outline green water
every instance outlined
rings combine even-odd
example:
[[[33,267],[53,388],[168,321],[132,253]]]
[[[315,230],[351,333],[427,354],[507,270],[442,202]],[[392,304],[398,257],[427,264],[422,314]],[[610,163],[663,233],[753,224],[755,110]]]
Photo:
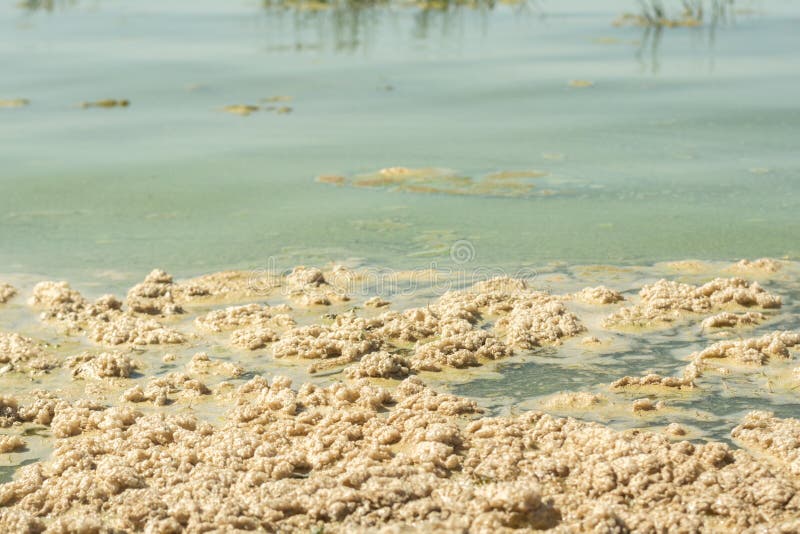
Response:
[[[55,2],[52,9],[23,9],[11,2],[0,4],[0,99],[27,98],[30,106],[0,112],[0,271],[86,279],[111,269],[137,277],[156,265],[182,276],[231,267],[256,268],[275,257],[281,266],[338,261],[412,268],[448,260],[448,244],[465,238],[474,245],[476,264],[498,266],[563,262],[645,263],[665,259],[800,256],[800,216],[797,89],[800,85],[800,4],[790,1],[738,2],[725,21],[699,28],[664,29],[659,36],[636,27],[614,27],[611,22],[623,12],[637,9],[634,1],[544,2],[476,9],[455,6],[443,11],[397,6],[305,12],[265,8],[260,2],[98,1]],[[530,198],[494,198],[404,193],[315,184],[317,174],[359,174],[391,166],[451,168],[470,175],[501,170],[536,169],[550,173],[544,182],[556,194]],[[252,103],[273,95],[292,95],[292,114],[259,113],[243,118],[220,111],[224,105]],[[106,98],[130,99],[126,109],[80,109],[76,104]],[[595,82],[592,88],[569,88],[573,79]]]

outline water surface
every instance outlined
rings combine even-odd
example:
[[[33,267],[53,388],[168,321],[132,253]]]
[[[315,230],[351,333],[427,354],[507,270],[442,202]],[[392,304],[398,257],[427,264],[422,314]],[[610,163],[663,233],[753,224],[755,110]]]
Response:
[[[311,13],[254,2],[74,1],[25,10],[11,2],[0,5],[0,98],[28,98],[29,107],[0,110],[0,256],[3,271],[87,279],[104,270],[124,271],[136,279],[156,265],[182,275],[232,267],[257,268],[273,257],[282,265],[346,260],[395,267],[418,267],[448,260],[448,244],[464,238],[473,243],[479,265],[541,264],[553,260],[575,263],[642,263],[679,258],[731,259],[769,255],[797,257],[800,209],[796,89],[800,84],[799,5],[790,1],[741,2],[718,24],[658,31],[611,26],[618,14],[638,8],[632,1],[534,3],[425,11],[415,6],[338,4],[335,8]],[[392,166],[449,168],[473,177],[492,171],[534,169],[549,173],[544,185],[556,194],[529,198],[458,197],[344,188],[314,183],[316,175],[336,173],[350,176]],[[242,117],[220,111],[227,104],[251,104],[275,95],[292,96],[290,114],[260,113]],[[80,109],[76,104],[105,98],[130,99],[125,109]],[[570,88],[575,79],[594,82],[593,88]]]

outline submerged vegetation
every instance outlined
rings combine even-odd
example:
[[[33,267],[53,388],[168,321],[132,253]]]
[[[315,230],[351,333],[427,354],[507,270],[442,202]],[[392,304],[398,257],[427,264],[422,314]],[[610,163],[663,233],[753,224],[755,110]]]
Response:
[[[335,11],[352,13],[382,7],[404,7],[422,10],[445,11],[461,8],[480,10],[491,10],[500,5],[539,7],[537,0],[262,0],[262,5],[265,9],[273,11],[278,10],[304,12]],[[619,25],[630,24],[646,26],[700,26],[707,20],[713,20],[725,17],[734,0],[663,0],[638,0],[639,9],[638,13],[625,13],[615,23]],[[63,8],[77,5],[79,0],[21,0],[17,5],[23,9],[52,11],[57,8]]]
[[[446,10],[461,7],[476,9],[492,9],[498,5],[516,5],[527,4],[531,0],[405,0],[401,1],[383,0],[263,0],[262,5],[268,9],[291,9],[303,11],[342,10],[353,10],[385,6],[390,7],[409,7],[427,10]]]
[[[679,2],[673,2],[667,5],[661,0],[639,0],[640,9],[639,13],[625,13],[613,23],[618,26],[627,25],[633,25],[649,27],[694,27],[701,26],[708,22],[713,25],[726,16],[734,0],[681,0],[678,8],[673,6]]]
[[[293,48],[299,50],[321,48],[319,43],[301,38],[300,34],[308,31],[315,35],[334,35],[333,44],[337,50],[352,51],[371,41],[379,30],[381,14],[398,9],[412,10],[415,14],[414,37],[424,38],[430,33],[439,31],[445,35],[458,26],[459,16],[469,11],[488,13],[501,6],[512,6],[520,12],[544,17],[548,14],[538,0],[262,0],[260,5],[269,16],[269,22],[280,26],[288,23],[294,26],[298,36]],[[658,41],[652,30],[680,27],[714,27],[732,16],[734,0],[631,0],[632,10],[621,15],[612,23],[616,26],[635,26],[644,28],[643,42]],[[79,0],[22,0],[17,6],[30,11],[52,11],[80,5]]]
[[[75,5],[78,0],[23,0],[18,3],[19,7],[30,10],[39,10],[52,11],[57,8],[61,8]]]

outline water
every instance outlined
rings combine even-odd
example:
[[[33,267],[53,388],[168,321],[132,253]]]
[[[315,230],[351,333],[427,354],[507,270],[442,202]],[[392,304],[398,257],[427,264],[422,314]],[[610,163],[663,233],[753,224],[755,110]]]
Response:
[[[454,6],[444,12],[399,6],[305,12],[265,7],[258,2],[55,1],[52,9],[22,9],[10,1],[0,6],[0,98],[28,98],[32,104],[21,109],[0,109],[0,270],[87,279],[112,269],[138,276],[158,265],[182,276],[232,267],[255,268],[276,257],[281,265],[347,260],[396,267],[418,267],[448,260],[448,244],[463,238],[472,241],[480,265],[540,264],[548,261],[626,263],[693,257],[712,259],[798,255],[798,110],[795,93],[800,81],[797,24],[800,6],[790,1],[742,3],[715,27],[665,29],[657,36],[635,27],[612,27],[612,20],[637,4],[624,1],[543,3],[475,9]],[[530,198],[461,197],[342,188],[314,183],[317,174],[357,174],[395,166],[449,168],[471,175],[500,170],[537,169],[550,173],[545,182],[556,195]],[[243,118],[219,111],[224,105],[250,103],[275,95],[292,95],[292,114],[260,113]],[[127,109],[79,109],[78,102],[124,97],[132,102]],[[594,88],[567,87],[574,78],[594,82]]]

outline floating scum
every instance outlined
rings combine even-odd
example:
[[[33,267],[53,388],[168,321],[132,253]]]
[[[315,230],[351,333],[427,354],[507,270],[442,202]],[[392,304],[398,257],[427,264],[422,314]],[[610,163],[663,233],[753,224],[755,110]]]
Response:
[[[44,281],[29,287],[5,284],[0,314],[29,318],[37,327],[0,332],[0,451],[15,465],[31,460],[0,486],[0,532],[100,532],[238,530],[364,532],[377,529],[493,532],[514,530],[593,531],[797,531],[800,527],[800,421],[765,410],[774,401],[797,397],[799,333],[775,328],[797,316],[781,294],[795,291],[797,265],[763,260],[726,265],[692,264],[698,283],[660,279],[631,288],[628,281],[653,279],[676,267],[631,269],[628,279],[618,269],[586,269],[551,277],[551,290],[543,291],[522,280],[506,277],[487,279],[400,306],[390,295],[367,294],[357,286],[370,276],[344,266],[300,267],[271,277],[268,284],[254,284],[252,272],[226,271],[182,281],[156,269],[120,298],[110,294],[90,299],[66,282]],[[593,362],[619,358],[618,347],[634,338],[644,343],[668,329],[700,346],[674,365],[677,374],[633,373],[608,382],[575,384],[575,390],[542,396],[505,416],[468,396],[447,392],[448,381],[465,381],[486,372],[515,373],[501,362],[537,362],[546,357],[569,373],[571,357]],[[701,428],[716,413],[682,408],[676,395],[720,395],[716,376],[735,376],[757,384],[763,372],[774,378],[774,394],[729,426],[727,442],[711,436]],[[576,419],[606,413],[629,429]],[[762,283],[737,277],[757,274]],[[336,284],[346,277],[348,292]],[[738,395],[739,384],[725,394]]]
[[[337,175],[321,175],[315,180],[320,183],[341,186],[380,189],[392,192],[425,193],[457,195],[469,195],[507,197],[522,197],[534,195],[546,195],[554,193],[549,189],[536,189],[537,179],[548,176],[546,172],[536,170],[502,171],[486,174],[476,178],[465,176],[449,169],[392,167],[382,169],[376,172],[348,177]]]

